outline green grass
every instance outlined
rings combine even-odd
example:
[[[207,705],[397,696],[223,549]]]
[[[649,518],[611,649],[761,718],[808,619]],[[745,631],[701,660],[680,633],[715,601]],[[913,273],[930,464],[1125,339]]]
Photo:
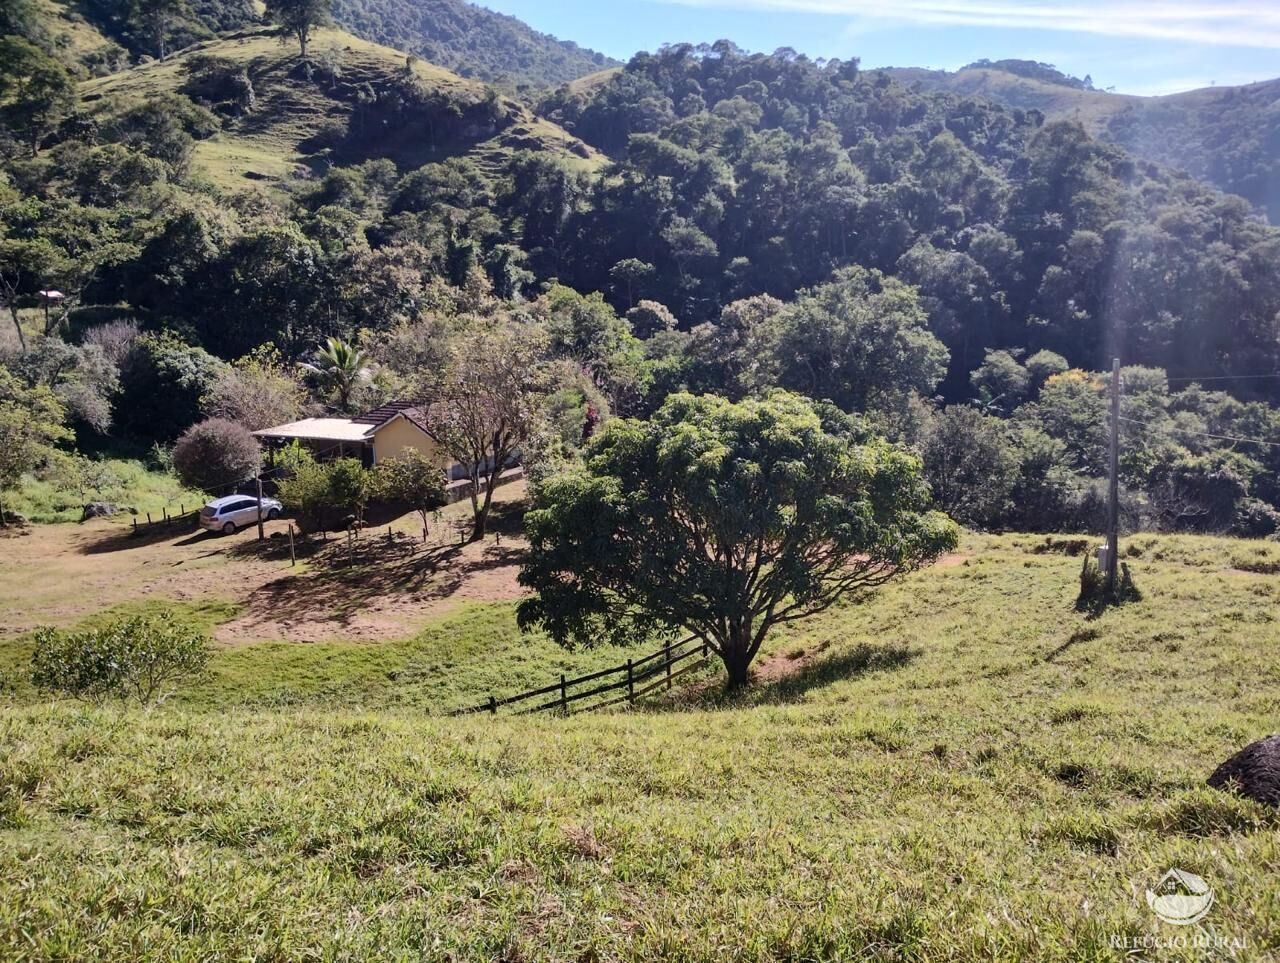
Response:
[[[651,647],[563,650],[540,633],[522,635],[515,624],[511,604],[471,604],[435,621],[411,639],[386,643],[348,642],[269,642],[217,648],[207,676],[172,693],[166,701],[176,707],[213,711],[229,708],[328,707],[383,711],[402,709],[438,714],[483,703],[492,694],[498,697],[556,682],[562,672],[570,678],[616,665],[652,651]],[[122,603],[75,627],[87,628],[111,618],[168,611],[205,632],[239,614],[232,602],[177,603],[154,601]],[[0,690],[27,701],[37,698],[26,681],[32,651],[30,637],[0,645]]]
[[[422,129],[368,131],[354,139],[345,137],[351,117],[353,91],[364,82],[378,90],[400,81],[406,68],[406,54],[327,27],[316,31],[310,44],[315,58],[331,58],[340,65],[341,83],[332,88],[301,73],[295,44],[282,42],[274,30],[248,30],[193,45],[162,62],[157,61],[81,84],[82,103],[90,110],[114,102],[130,102],[181,91],[187,79],[186,64],[195,55],[219,56],[245,65],[256,91],[256,107],[248,116],[226,120],[222,131],[194,146],[194,166],[217,187],[230,191],[267,188],[285,183],[295,172],[308,176],[328,169],[332,163],[349,164],[386,156],[405,171],[460,155],[471,157],[484,168],[493,169],[517,149],[546,150],[576,169],[594,171],[604,167],[605,158],[553,123],[534,116],[524,105],[506,98],[500,103],[510,122],[484,141],[433,145]],[[484,85],[418,59],[412,70],[422,86],[444,94],[454,106],[465,107],[478,103],[489,93]]]
[[[45,481],[26,475],[15,497],[6,497],[6,509],[19,512],[35,523],[80,522],[84,505],[92,501],[104,501],[116,504],[122,511],[126,508],[136,509],[143,519],[148,512],[158,519],[166,511],[171,514],[178,513],[181,508],[191,511],[204,504],[207,496],[183,487],[172,474],[151,470],[138,460],[108,458],[101,462],[103,485],[93,488],[73,489],[55,480]]]
[[[990,960],[1123,960],[1112,938],[1187,934],[1155,921],[1142,894],[1172,865],[1203,875],[1218,892],[1205,931],[1245,942],[1235,959],[1270,959],[1280,952],[1280,818],[1275,811],[1203,787],[1210,770],[1243,744],[1273,731],[1280,706],[1280,577],[1235,568],[1265,546],[1228,540],[1141,537],[1127,559],[1143,599],[1094,619],[1074,609],[1078,557],[1036,551],[1040,538],[968,538],[965,563],[922,573],[776,636],[771,652],[823,651],[799,676],[728,700],[705,690],[641,711],[573,717],[439,718],[423,711],[508,683],[514,689],[609,653],[568,656],[514,634],[510,605],[475,606],[434,623],[415,640],[385,646],[257,645],[220,653],[210,680],[149,711],[38,701],[18,690],[0,712],[0,958],[17,959]],[[1174,948],[1144,958],[1203,959],[1199,951]],[[214,621],[229,614],[212,608],[192,616]]]

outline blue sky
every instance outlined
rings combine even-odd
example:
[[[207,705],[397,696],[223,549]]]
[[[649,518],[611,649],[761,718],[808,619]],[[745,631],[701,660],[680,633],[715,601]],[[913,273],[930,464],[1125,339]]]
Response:
[[[1048,62],[1075,76],[1091,75],[1097,87],[1138,94],[1162,94],[1204,86],[1248,83],[1280,76],[1280,0],[817,0],[479,0],[483,6],[517,16],[536,28],[624,60],[639,49],[654,49],[665,42],[731,40],[748,49],[770,51],[786,45],[814,57],[860,57],[864,66],[921,66],[952,69],[981,58],[1017,57]]]

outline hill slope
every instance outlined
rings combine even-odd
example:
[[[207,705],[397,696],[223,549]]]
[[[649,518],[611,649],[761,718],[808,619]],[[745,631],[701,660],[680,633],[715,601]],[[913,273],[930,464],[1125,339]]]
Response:
[[[1265,210],[1273,223],[1280,223],[1280,79],[1239,87],[1211,87],[1159,97],[1144,97],[1093,90],[1022,75],[991,66],[974,66],[954,72],[909,68],[889,68],[885,72],[904,83],[989,100],[1010,107],[1039,110],[1050,120],[1077,120],[1097,139],[1124,147],[1140,157],[1183,170],[1226,191],[1241,195]]]
[[[521,20],[460,0],[333,0],[334,21],[362,37],[416,54],[469,78],[474,78],[505,86],[525,85],[548,86],[566,82],[616,63],[604,55],[532,29]]]
[[[456,156],[469,155],[492,164],[512,149],[545,150],[583,167],[599,163],[599,155],[564,130],[482,84],[420,60],[408,65],[404,54],[336,30],[319,30],[312,42],[316,66],[309,78],[292,46],[282,44],[271,30],[252,30],[197,44],[163,62],[154,62],[82,84],[82,100],[90,105],[115,99],[142,100],[168,94],[194,93],[193,80],[209,64],[224,73],[243,71],[253,89],[253,106],[241,110],[215,104],[224,115],[222,131],[196,145],[195,161],[220,187],[235,188],[326,170],[331,164],[351,164],[384,156],[404,170]]]
[[[1110,941],[1164,935],[1142,896],[1170,866],[1188,867],[1223,893],[1210,918],[1214,933],[1260,948],[1239,957],[1265,959],[1280,930],[1273,871],[1280,854],[1277,811],[1203,787],[1216,763],[1274,727],[1280,578],[1235,567],[1272,546],[1236,541],[1140,536],[1126,542],[1144,600],[1092,619],[1072,607],[1079,562],[1029,536],[967,539],[963,564],[931,569],[781,633],[770,648],[806,666],[726,704],[707,691],[645,710],[597,715],[441,718],[422,711],[482,696],[498,678],[513,688],[557,677],[563,665],[530,663],[510,605],[466,610],[426,624],[411,645],[263,644],[219,650],[207,680],[150,710],[80,707],[40,700],[23,688],[28,644],[10,640],[0,657],[12,687],[0,705],[0,952],[7,959],[281,959],[733,960],[874,959],[972,961],[1119,959]],[[1161,959],[1198,960],[1197,950],[1173,950]]]
[[[332,15],[335,25],[367,40],[404,50],[467,77],[504,87],[557,85],[616,64],[610,57],[532,29],[521,20],[459,0],[333,0]],[[30,8],[24,8],[24,31],[97,75],[122,68],[128,60],[159,55],[155,36],[143,27],[129,4],[116,0],[34,0]],[[179,50],[223,32],[251,28],[263,23],[259,5],[249,0],[190,0],[172,18],[167,39],[168,50]]]

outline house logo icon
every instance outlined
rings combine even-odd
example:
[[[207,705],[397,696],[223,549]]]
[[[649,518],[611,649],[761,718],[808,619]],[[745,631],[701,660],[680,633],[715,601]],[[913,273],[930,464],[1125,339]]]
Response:
[[[1188,925],[1196,923],[1206,915],[1214,903],[1214,891],[1203,878],[1183,870],[1175,868],[1168,871],[1153,890],[1146,890],[1147,904],[1162,921],[1175,925]]]

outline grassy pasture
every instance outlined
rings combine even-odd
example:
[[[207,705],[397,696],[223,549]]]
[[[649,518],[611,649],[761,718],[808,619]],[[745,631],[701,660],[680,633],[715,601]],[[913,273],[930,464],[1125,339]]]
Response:
[[[537,117],[513,100],[502,101],[510,123],[486,139],[475,142],[432,145],[422,132],[366,132],[356,143],[345,137],[352,113],[351,91],[365,81],[377,87],[399,81],[409,69],[420,84],[459,106],[474,105],[488,94],[483,85],[416,58],[409,65],[404,54],[335,29],[316,30],[310,46],[316,58],[327,58],[339,65],[340,81],[333,88],[306,76],[299,65],[296,44],[282,41],[274,30],[248,30],[193,45],[167,59],[85,82],[79,90],[85,106],[140,100],[182,90],[187,78],[186,64],[196,55],[218,56],[244,65],[254,84],[257,100],[253,113],[226,121],[222,131],[198,143],[193,152],[194,166],[219,188],[232,191],[268,187],[285,183],[293,176],[309,177],[326,170],[332,162],[348,164],[388,156],[404,171],[461,154],[475,158],[482,166],[494,167],[516,149],[547,150],[574,168],[596,170],[603,166],[604,158],[558,126]]]
[[[414,639],[384,644],[246,645],[219,651],[210,678],[148,711],[41,701],[18,683],[0,713],[0,957],[8,959],[709,959],[1121,960],[1112,938],[1186,934],[1155,920],[1143,895],[1171,865],[1201,874],[1218,892],[1202,932],[1237,944],[1234,959],[1268,959],[1280,952],[1280,815],[1202,786],[1211,768],[1241,745],[1275,730],[1280,701],[1280,577],[1264,570],[1280,558],[1280,544],[1141,535],[1127,543],[1142,600],[1094,619],[1073,607],[1079,561],[1038,536],[972,537],[959,557],[778,635],[766,656],[797,667],[730,701],[702,682],[643,710],[570,718],[442,718],[434,710],[552,679],[564,668],[618,660],[619,652],[564,654],[514,632],[511,603],[468,606],[428,623]],[[213,604],[187,610],[207,627],[234,614]],[[22,664],[24,642],[3,642],[10,679]],[[1203,951],[1175,947],[1138,958],[1203,959]]]

